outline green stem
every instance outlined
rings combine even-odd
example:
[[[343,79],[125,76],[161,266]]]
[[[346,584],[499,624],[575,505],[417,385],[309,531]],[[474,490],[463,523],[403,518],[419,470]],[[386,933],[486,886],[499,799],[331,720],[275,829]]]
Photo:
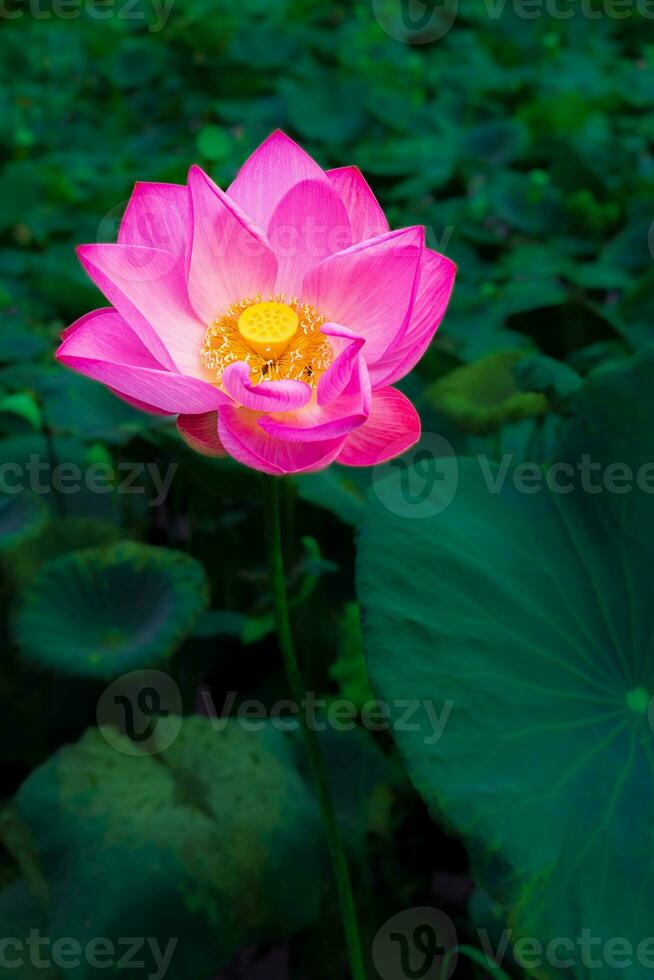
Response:
[[[352,980],[366,980],[366,976],[357,921],[356,909],[348,867],[332,800],[326,768],[316,733],[300,710],[301,725],[323,820],[334,875],[337,887],[344,930],[348,949]],[[299,709],[305,698],[306,692],[295,652],[289,617],[283,559],[279,500],[279,477],[265,477],[265,495],[270,567],[278,640],[283,661],[292,696]]]

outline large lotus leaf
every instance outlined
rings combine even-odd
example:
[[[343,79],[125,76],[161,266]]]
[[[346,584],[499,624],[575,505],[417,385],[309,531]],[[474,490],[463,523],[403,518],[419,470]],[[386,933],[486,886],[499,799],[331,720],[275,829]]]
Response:
[[[17,494],[0,492],[0,553],[7,551],[24,541],[36,536],[43,530],[49,519],[49,512],[38,496],[30,491],[25,489]]]
[[[6,970],[5,975],[19,980],[63,980],[62,973],[54,964],[45,962],[41,956],[32,958],[27,942],[33,930],[39,930],[42,936],[47,933],[42,907],[30,890],[25,880],[19,879],[7,886],[0,894],[0,936],[9,942],[3,948],[3,965]]]
[[[418,790],[469,843],[480,885],[505,907],[513,937],[534,937],[543,943],[560,936],[573,945],[573,968],[530,967],[530,975],[615,980],[613,953],[598,957],[598,945],[584,961],[578,940],[587,929],[604,944],[621,936],[632,946],[629,980],[650,976],[642,943],[651,936],[654,901],[654,749],[647,711],[654,685],[651,579],[654,525],[654,353],[651,348],[627,364],[595,372],[582,387],[558,455],[569,468],[548,469],[548,484],[565,488],[558,493],[524,473],[460,459],[458,492],[448,494],[457,460],[446,461],[434,490],[437,515],[415,520],[391,477],[367,513],[359,543],[358,588],[363,610],[369,669],[378,693],[391,704],[419,704],[419,728],[399,724],[395,734]],[[446,720],[438,738],[434,738],[423,708],[426,701]]]
[[[365,501],[365,490],[369,485],[369,475],[365,469],[360,470],[333,465],[316,473],[301,474],[295,478],[298,494],[304,500],[329,510],[341,519],[345,524],[356,525]]]
[[[180,552],[129,542],[124,542],[108,547],[92,548],[64,555],[45,563],[32,581],[17,612],[14,628],[15,636],[25,656],[33,662],[74,676],[110,679],[126,672],[164,662],[191,632],[197,618],[208,606],[207,585],[203,566],[196,560]]]
[[[207,718],[170,716],[158,721],[167,743],[166,726],[181,727],[171,746],[158,756],[135,755],[132,741],[122,754],[118,735],[112,730],[110,746],[98,729],[89,730],[77,744],[63,749],[33,773],[21,787],[4,821],[3,838],[34,892],[40,895],[49,938],[72,937],[84,948],[96,937],[106,937],[119,949],[122,936],[154,937],[164,951],[173,937],[178,938],[167,975],[184,980],[213,976],[242,944],[283,936],[303,927],[318,913],[321,896],[320,882],[327,879],[316,804],[296,767],[292,748],[283,734],[270,728],[258,733],[247,732],[233,720],[218,732]],[[85,980],[98,974],[85,961],[77,968],[62,970],[66,980]],[[144,947],[141,958],[152,964],[151,954]]]

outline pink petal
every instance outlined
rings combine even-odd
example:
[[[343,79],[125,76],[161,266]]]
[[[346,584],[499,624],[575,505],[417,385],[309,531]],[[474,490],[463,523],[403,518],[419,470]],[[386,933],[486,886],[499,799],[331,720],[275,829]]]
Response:
[[[177,422],[177,428],[185,442],[195,451],[208,456],[223,456],[227,455],[218,435],[218,413],[215,411],[202,414],[190,415],[180,415]]]
[[[408,325],[418,281],[420,257],[423,249],[424,229],[417,227],[393,232],[354,246],[325,259],[305,276],[302,297],[305,302],[312,304],[330,320],[344,324],[367,341],[363,354],[370,366],[382,357],[393,341],[402,336]]]
[[[60,336],[62,341],[68,338],[88,321],[95,318],[101,313],[116,312],[110,307],[107,307],[99,309],[93,310],[79,318],[61,332]],[[152,358],[152,361],[158,365],[157,359]]]
[[[183,256],[190,241],[190,198],[188,188],[180,185],[142,182],[136,184],[123,217],[118,236],[118,243],[153,247],[171,252],[177,256]]]
[[[305,273],[325,257],[350,246],[353,240],[348,216],[345,207],[334,188],[323,178],[319,180],[303,180],[295,184],[281,200],[275,209],[268,226],[268,238],[279,260],[279,266],[276,291],[285,293],[288,298],[299,295]]]
[[[138,368],[161,370],[161,365],[146,347],[138,336],[119,314],[113,308],[102,308],[86,314],[70,326],[64,333],[64,340],[57,352],[58,357],[65,352],[67,356],[76,356],[129,365]]]
[[[419,284],[410,323],[405,334],[396,345],[392,345],[388,352],[370,370],[373,387],[384,387],[395,382],[409,372],[423,356],[444,316],[451,296],[457,271],[455,264],[445,257],[426,248],[422,258]]]
[[[312,442],[344,436],[365,423],[369,415],[371,404],[371,390],[367,367],[363,358],[360,356],[354,363],[348,383],[339,397],[323,406],[315,402],[298,411],[281,414],[262,416],[259,420],[260,427],[270,435],[288,442]]]
[[[348,213],[354,242],[360,242],[387,233],[389,229],[388,222],[383,211],[369,185],[358,168],[349,166],[326,171],[327,176],[340,195]]]
[[[79,246],[77,250],[81,263],[91,278],[160,363],[164,367],[197,377],[204,377],[199,355],[207,328],[201,323],[189,305],[184,274],[183,264],[173,253],[142,246],[101,244]]]
[[[222,384],[227,393],[237,402],[249,409],[256,411],[282,412],[300,408],[308,403],[312,396],[311,387],[303,382],[295,380],[285,380],[264,382],[254,385],[250,379],[250,370],[246,362],[231,363],[222,374]]]
[[[370,466],[382,463],[404,452],[419,440],[421,429],[419,416],[410,401],[399,390],[392,388],[386,388],[373,392],[370,415],[367,421],[350,435],[338,457],[338,462],[349,466]]]
[[[107,386],[109,391],[121,400],[140,411],[161,416],[168,416],[175,415],[176,411],[167,411],[126,395],[114,388]]]
[[[266,296],[274,291],[277,269],[277,261],[262,231],[253,224],[233,201],[228,198],[199,167],[193,166],[189,173],[189,185],[191,194],[193,223],[193,239],[188,272],[188,290],[191,303],[198,316],[204,323],[209,324],[232,304],[246,297],[260,293]]]
[[[213,386],[196,378],[188,377],[162,368],[125,321],[114,310],[98,310],[84,318],[61,344],[56,355],[58,360],[80,373],[105,384],[122,397],[159,412],[171,414],[205,412],[230,402],[228,396]]]
[[[270,220],[278,204],[294,185],[303,180],[323,180],[327,182],[324,172],[302,148],[278,129],[246,160],[227,193],[253,221],[266,231]]]
[[[331,338],[332,347],[338,352],[332,364],[319,380],[316,391],[318,405],[324,405],[334,400],[345,390],[351,379],[354,367],[365,341],[347,328],[339,324],[327,323],[321,327],[321,333]]]
[[[262,416],[259,421],[260,427],[271,436],[286,443],[313,443],[345,436],[364,424],[367,416],[361,411],[343,415],[337,413],[333,406],[318,408],[314,406],[307,410],[306,417],[297,421],[305,423],[295,425],[281,421],[270,416]]]
[[[219,438],[230,455],[245,465],[260,471],[276,475],[316,470],[326,466],[335,459],[344,443],[344,438],[339,438],[312,443],[283,442],[268,435],[257,423],[260,415],[245,408],[234,408],[230,406],[219,409]]]

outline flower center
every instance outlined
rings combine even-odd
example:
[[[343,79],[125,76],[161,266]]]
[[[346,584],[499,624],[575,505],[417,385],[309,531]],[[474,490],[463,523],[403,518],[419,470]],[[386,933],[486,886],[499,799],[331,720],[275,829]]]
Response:
[[[291,307],[283,303],[271,301],[258,303],[245,309],[238,319],[237,326],[240,335],[252,349],[263,356],[273,355],[277,356],[283,352],[296,332],[299,324],[299,316]]]
[[[209,326],[200,356],[203,366],[215,375],[215,383],[220,385],[223,371],[232,363],[244,360],[249,366],[252,383],[274,380],[301,380],[315,387],[320,377],[332,362],[333,352],[330,343],[320,330],[327,318],[308,304],[303,304],[294,298],[287,303],[284,294],[278,294],[263,302],[260,296],[248,297],[230,307]]]

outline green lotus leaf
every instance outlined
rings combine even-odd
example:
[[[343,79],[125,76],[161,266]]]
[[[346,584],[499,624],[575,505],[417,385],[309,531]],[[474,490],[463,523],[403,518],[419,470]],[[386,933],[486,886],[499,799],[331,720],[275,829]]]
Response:
[[[49,513],[39,496],[27,490],[21,490],[20,494],[12,494],[0,492],[0,553],[8,551],[17,545],[36,536],[43,530],[49,519]]]
[[[38,387],[45,416],[55,433],[76,435],[83,439],[102,439],[114,444],[124,444],[134,436],[167,424],[165,417],[155,416],[139,411],[114,395],[111,391],[81,375],[56,369],[43,378]]]
[[[299,475],[295,478],[298,494],[303,500],[329,510],[341,519],[345,524],[352,525],[356,524],[362,511],[365,498],[365,489],[369,484],[369,476],[367,472],[339,466],[335,464],[317,473]]]
[[[545,393],[551,401],[564,403],[571,396],[577,392],[581,384],[581,379],[577,372],[567,365],[552,358],[541,355],[521,359],[514,369],[514,373],[518,384],[524,391],[539,392]]]
[[[387,703],[417,705],[413,726],[398,725],[394,733],[418,791],[469,845],[478,883],[506,910],[512,941],[531,936],[544,944],[558,936],[573,944],[573,965],[563,969],[521,963],[531,976],[615,980],[615,963],[597,947],[584,960],[579,940],[587,930],[604,944],[621,936],[632,950],[629,980],[650,977],[652,948],[654,785],[653,713],[654,671],[650,580],[654,526],[654,401],[652,388],[653,348],[622,366],[595,371],[583,385],[553,465],[543,473],[543,485],[526,491],[518,473],[482,467],[477,460],[443,461],[442,479],[433,489],[431,516],[413,519],[391,477],[367,511],[359,543],[358,582],[371,680]],[[436,732],[424,706],[430,706],[443,723]],[[458,465],[458,491],[447,492]]]
[[[22,419],[34,430],[39,431],[42,427],[42,417],[40,409],[37,402],[31,394],[25,393],[16,393],[0,397],[0,413],[8,413]]]
[[[477,362],[460,366],[427,388],[424,395],[429,404],[467,431],[483,434],[495,431],[508,423],[543,415],[547,411],[548,405],[546,398],[539,393],[521,391],[513,373],[513,367],[526,356],[522,351],[502,351],[483,358]]]
[[[171,656],[192,630],[199,615],[206,609],[208,601],[206,577],[201,563],[183,553],[130,542],[124,542],[108,547],[92,548],[67,554],[45,563],[31,583],[16,616],[14,633],[25,657],[37,664],[74,676],[109,679],[135,669],[162,663]]]
[[[25,879],[19,879],[14,881],[0,892],[0,933],[4,939],[12,938],[5,950],[4,962],[8,976],[14,975],[17,980],[62,980],[62,972],[53,964],[29,955],[29,949],[24,945],[22,949],[14,947],[14,943],[24,944],[33,930],[45,931],[41,905],[32,893]]]
[[[318,913],[322,894],[321,882],[329,879],[322,849],[318,808],[297,766],[292,745],[282,733],[270,728],[253,734],[231,720],[218,731],[209,719],[195,716],[184,719],[172,715],[158,720],[157,735],[171,746],[158,755],[134,754],[134,742],[126,743],[121,753],[121,738],[113,728],[108,742],[100,729],[89,730],[77,744],[64,748],[30,775],[3,820],[2,837],[34,893],[41,895],[41,909],[48,928],[41,930],[53,944],[59,937],[74,937],[84,950],[95,937],[104,936],[119,948],[121,937],[136,935],[154,938],[164,953],[175,936],[168,975],[188,980],[215,975],[240,945],[283,936],[305,927]],[[94,978],[98,973],[82,956],[82,964],[69,974],[80,980]],[[142,956],[152,956],[149,947],[143,947]]]
[[[11,563],[7,569],[7,574],[17,587],[24,587],[27,582],[32,579],[43,564],[64,554],[93,547],[107,546],[118,542],[122,537],[120,528],[108,522],[84,518],[61,517],[55,521],[52,521],[35,537],[23,542],[11,552]]]

